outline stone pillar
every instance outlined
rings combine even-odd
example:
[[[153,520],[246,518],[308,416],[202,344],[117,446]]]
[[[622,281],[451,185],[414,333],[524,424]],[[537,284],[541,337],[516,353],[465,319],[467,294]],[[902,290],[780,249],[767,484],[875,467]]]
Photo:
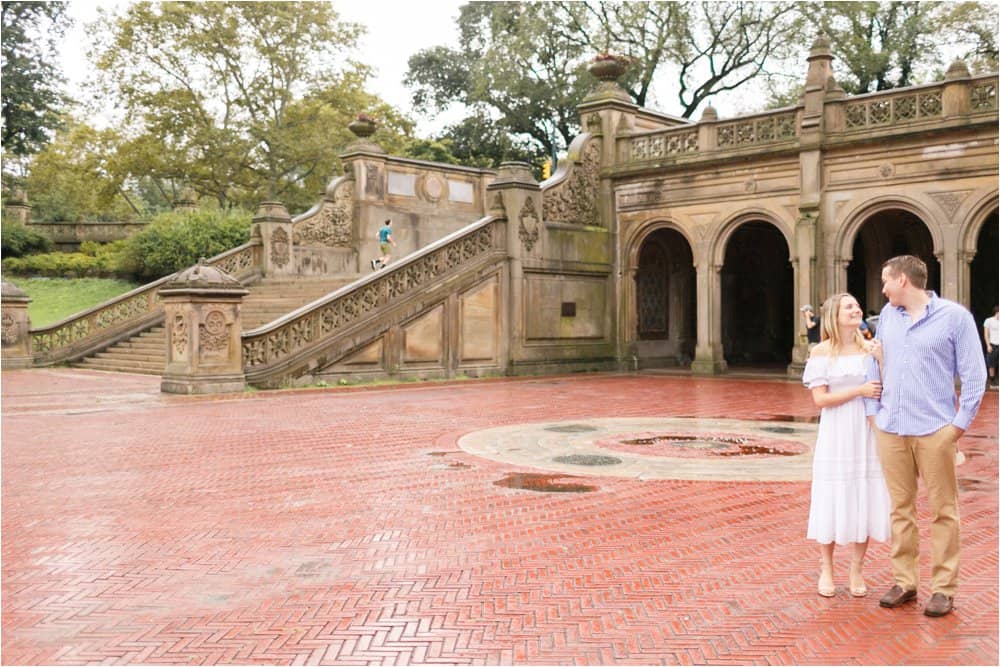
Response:
[[[237,280],[219,268],[205,264],[203,258],[198,264],[185,270],[161,288],[159,294],[163,301],[165,312],[167,364],[161,381],[161,391],[168,393],[195,394],[238,392],[246,388],[242,358],[240,308],[243,296],[249,292]]]
[[[721,337],[721,273],[722,265],[717,265],[708,260],[699,261],[696,268],[697,296],[697,343],[694,360],[691,365],[692,374],[700,375],[714,375],[724,373],[727,369]]]
[[[526,257],[543,256],[545,237],[542,219],[541,195],[540,186],[531,173],[529,164],[521,162],[502,162],[496,178],[487,188],[487,196],[495,210],[495,198],[499,197],[506,219],[506,248],[509,259],[509,294],[507,320],[510,358],[505,362],[508,369],[521,350],[524,339],[525,323],[523,319],[523,262]]]
[[[31,207],[28,201],[26,192],[20,188],[15,188],[10,199],[4,202],[4,206],[6,214],[18,222],[23,225],[29,224],[31,220]]]
[[[2,307],[0,314],[0,346],[2,346],[2,369],[30,368],[33,364],[30,325],[27,309],[31,299],[21,290],[11,283],[4,281],[0,285],[0,300]]]
[[[969,84],[970,72],[966,64],[961,60],[955,60],[951,64],[945,74],[942,104],[942,114],[945,118],[969,114]]]
[[[792,256],[794,288],[794,318],[796,334],[793,345],[790,363],[786,370],[788,377],[798,377],[802,375],[809,351],[800,309],[804,305],[813,303],[818,310],[820,305],[816,249],[818,245],[817,237],[818,221],[816,213],[812,209],[801,210],[795,229],[794,258]]]
[[[172,210],[184,213],[194,213],[198,211],[197,195],[191,187],[184,187],[178,198],[172,203]]]
[[[286,208],[279,202],[261,202],[254,217],[252,234],[262,239],[262,271],[265,278],[283,275],[293,275],[297,273],[294,254],[292,220]]]

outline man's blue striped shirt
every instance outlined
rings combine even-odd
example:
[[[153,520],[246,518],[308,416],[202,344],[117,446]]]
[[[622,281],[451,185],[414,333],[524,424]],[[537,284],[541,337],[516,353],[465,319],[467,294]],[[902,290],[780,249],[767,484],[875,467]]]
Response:
[[[930,298],[924,316],[914,324],[904,308],[887,304],[881,312],[876,337],[883,345],[883,387],[881,399],[865,399],[866,415],[875,415],[877,428],[902,436],[918,436],[930,434],[950,423],[967,430],[978,409],[985,391],[987,374],[975,322],[970,312],[960,305],[929,292]],[[877,364],[872,360],[868,373],[868,380],[880,379]],[[961,379],[961,395],[956,402],[955,377]]]

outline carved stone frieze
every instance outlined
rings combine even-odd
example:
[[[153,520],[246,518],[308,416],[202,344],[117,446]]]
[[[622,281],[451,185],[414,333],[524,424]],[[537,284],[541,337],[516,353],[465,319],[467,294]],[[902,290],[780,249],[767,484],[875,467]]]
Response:
[[[293,236],[295,245],[339,247],[350,247],[352,235],[353,221],[354,187],[353,182],[345,182],[337,189],[333,200],[326,200],[317,214],[297,223],[293,227]]]
[[[598,206],[598,194],[601,153],[599,142],[591,141],[584,150],[581,161],[571,166],[570,174],[563,182],[544,192],[543,205],[544,220],[548,221],[593,226],[602,226]]]
[[[4,313],[0,322],[0,341],[4,347],[11,346],[17,343],[20,338],[20,333],[18,324],[15,318],[9,313]]]
[[[173,324],[171,328],[171,338],[174,351],[176,356],[181,357],[185,353],[188,341],[188,333],[187,320],[183,314],[179,313],[174,316]]]

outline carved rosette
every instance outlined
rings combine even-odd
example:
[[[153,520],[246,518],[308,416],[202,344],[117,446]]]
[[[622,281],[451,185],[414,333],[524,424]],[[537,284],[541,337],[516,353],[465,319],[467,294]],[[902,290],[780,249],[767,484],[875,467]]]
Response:
[[[293,237],[296,245],[338,247],[351,247],[353,221],[354,187],[353,183],[349,181],[344,183],[337,189],[333,199],[325,200],[321,209],[317,214],[297,223],[293,227]]]
[[[599,214],[597,196],[599,184],[599,175],[601,156],[601,150],[598,141],[590,141],[584,150],[582,159],[571,167],[568,177],[561,183],[543,193],[543,213],[546,221],[592,226],[602,226]]]
[[[530,252],[533,248],[539,237],[538,220],[538,216],[533,197],[528,197],[525,202],[519,214],[519,229],[518,234],[521,241],[526,250]]]
[[[203,323],[199,325],[199,332],[200,350],[203,356],[224,356],[228,349],[229,341],[229,334],[225,314],[219,310],[212,310],[206,316]]]
[[[279,227],[271,235],[271,262],[277,266],[282,267],[290,262],[290,246],[288,233],[284,229]]]

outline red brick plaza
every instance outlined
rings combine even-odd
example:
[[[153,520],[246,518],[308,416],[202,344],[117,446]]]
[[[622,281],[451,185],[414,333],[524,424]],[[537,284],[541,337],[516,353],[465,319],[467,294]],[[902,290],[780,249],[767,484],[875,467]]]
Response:
[[[7,664],[978,664],[998,664],[997,393],[989,392],[974,426],[960,444],[969,459],[960,467],[963,543],[962,581],[953,615],[934,620],[921,614],[929,594],[928,511],[922,504],[924,582],[917,603],[892,610],[878,608],[878,597],[890,584],[886,545],[873,544],[867,569],[870,597],[853,599],[846,590],[848,550],[838,549],[837,596],[828,600],[815,594],[818,550],[804,539],[809,481],[664,479],[639,473],[615,477],[605,463],[655,441],[650,460],[669,455],[651,426],[593,466],[564,456],[580,473],[533,467],[470,453],[459,438],[484,429],[538,424],[556,449],[565,438],[586,436],[589,420],[661,417],[756,420],[781,436],[806,427],[817,412],[800,384],[776,380],[704,379],[662,375],[601,375],[265,392],[210,398],[160,395],[158,378],[64,369],[2,373],[2,663]],[[689,442],[706,450],[679,459],[691,472],[718,442]],[[760,455],[728,459],[729,469],[759,465]],[[512,438],[497,448],[506,457],[526,454]],[[795,457],[774,455],[772,469],[779,473]]]

